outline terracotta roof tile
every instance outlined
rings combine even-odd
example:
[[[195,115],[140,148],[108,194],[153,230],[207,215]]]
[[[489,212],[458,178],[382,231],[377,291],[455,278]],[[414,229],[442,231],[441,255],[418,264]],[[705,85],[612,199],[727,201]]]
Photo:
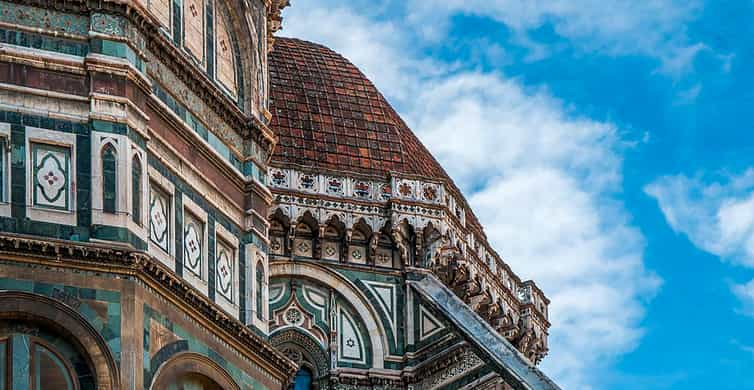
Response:
[[[390,171],[446,179],[447,175],[438,163],[419,141],[373,84],[352,64],[340,55],[321,45],[290,38],[279,38],[270,56],[271,110],[273,116],[271,127],[280,139],[273,157],[274,161],[339,171],[352,171],[360,173],[385,176]]]

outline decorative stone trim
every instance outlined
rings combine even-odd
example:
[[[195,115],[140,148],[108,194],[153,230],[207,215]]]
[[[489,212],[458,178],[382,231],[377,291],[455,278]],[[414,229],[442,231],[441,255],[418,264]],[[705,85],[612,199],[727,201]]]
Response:
[[[26,161],[27,192],[26,196],[27,216],[34,220],[75,226],[77,222],[76,211],[76,161],[76,134],[62,132],[26,126],[26,148],[27,152]]]
[[[174,202],[175,189],[174,184],[160,174],[160,173],[150,165],[149,172],[150,183],[149,188],[149,196],[147,220],[146,222],[149,233],[148,248],[149,252],[171,269],[175,271],[175,242],[174,238],[175,226],[175,200]]]
[[[220,224],[215,222],[215,259],[211,260],[215,262],[215,302],[238,319],[239,314],[240,290],[239,270],[240,266],[239,251],[239,242],[237,238]]]
[[[198,290],[208,295],[208,266],[209,262],[208,255],[208,217],[207,212],[193,202],[189,196],[184,193],[182,197],[183,213],[183,248],[179,249],[183,251],[183,278],[192,284]]]
[[[405,177],[395,174],[387,181],[350,176],[340,176],[332,172],[314,173],[291,167],[272,167],[270,171],[270,185],[275,196],[275,203],[270,212],[271,216],[281,212],[293,225],[308,213],[321,225],[327,225],[335,215],[348,231],[358,222],[362,220],[375,232],[380,231],[387,225],[394,233],[394,241],[399,244],[407,239],[401,232],[404,223],[420,235],[431,225],[446,241],[442,244],[457,249],[461,257],[469,259],[469,268],[472,275],[485,275],[481,282],[490,282],[490,290],[495,299],[502,296],[517,302],[514,306],[518,307],[521,303],[516,293],[522,282],[492,249],[483,233],[475,231],[466,225],[466,205],[462,198],[458,198],[446,184],[414,177]],[[533,306],[545,324],[548,301],[541,292],[539,304]],[[432,262],[434,254],[426,253],[427,257],[416,261]],[[412,248],[401,248],[404,260]],[[276,247],[282,247],[281,239],[273,237]],[[323,252],[322,259],[335,258]],[[323,251],[328,250],[326,241],[322,246]],[[276,250],[277,255],[283,254],[282,250]],[[439,245],[433,248],[435,252],[440,249]],[[416,248],[418,255],[422,248]],[[418,262],[417,266],[427,266]]]
[[[253,356],[255,361],[266,361],[279,374],[278,378],[283,382],[292,377],[297,369],[295,364],[271,346],[261,337],[226,312],[161,263],[147,253],[113,245],[106,247],[96,245],[46,239],[38,239],[4,233],[0,233],[0,256],[23,262],[42,262],[56,266],[71,267],[117,273],[134,276],[154,287],[158,287],[158,291],[177,300],[185,309],[216,327],[234,341],[233,346],[246,356]]]
[[[10,146],[11,142],[10,135],[10,124],[6,123],[0,123],[0,217],[11,217],[11,204],[10,200],[11,196],[11,173]]]

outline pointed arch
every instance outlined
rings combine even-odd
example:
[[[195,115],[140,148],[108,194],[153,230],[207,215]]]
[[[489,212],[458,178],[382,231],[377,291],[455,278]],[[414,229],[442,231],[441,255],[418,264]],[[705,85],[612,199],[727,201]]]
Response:
[[[257,317],[260,321],[265,321],[264,309],[264,302],[266,301],[264,298],[266,294],[264,293],[266,284],[264,265],[260,259],[256,264],[255,283],[256,290],[255,293],[256,303],[255,301]]]
[[[275,262],[270,265],[270,277],[279,278],[289,277],[296,279],[309,279],[338,291],[352,306],[358,316],[370,333],[368,337],[371,348],[371,360],[374,368],[379,369],[384,368],[384,359],[389,350],[389,344],[387,333],[376,309],[367,296],[350,281],[344,277],[316,263],[315,262]]]
[[[116,213],[118,196],[118,171],[117,166],[118,157],[116,149],[112,143],[108,142],[102,147],[101,154],[101,165],[102,181],[103,185],[102,190],[102,212],[113,214]]]
[[[137,152],[132,158],[131,171],[131,214],[133,222],[140,226],[143,226],[142,208],[143,190],[143,169],[141,160]]]

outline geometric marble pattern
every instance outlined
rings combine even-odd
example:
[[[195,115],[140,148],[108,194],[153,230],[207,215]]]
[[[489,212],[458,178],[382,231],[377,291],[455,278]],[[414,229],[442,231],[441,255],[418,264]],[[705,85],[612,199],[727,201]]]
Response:
[[[159,190],[152,186],[151,190],[150,213],[150,239],[161,248],[165,251],[169,253],[169,244],[170,208],[168,198]]]
[[[359,264],[366,264],[365,247],[352,245],[349,248],[349,262]]]
[[[395,328],[397,320],[397,298],[395,286],[391,284],[371,281],[363,280],[363,282],[366,286],[377,298],[378,305],[384,312],[390,324],[394,339],[397,339],[397,332]]]
[[[232,302],[233,300],[232,288],[233,284],[233,280],[234,252],[231,247],[220,240],[217,241],[217,258],[216,262],[217,278],[217,291],[221,293],[225,298]]]
[[[70,171],[70,149],[48,145],[32,143],[32,149],[34,165],[33,175],[34,185],[34,206],[39,206],[67,210],[69,205]]]
[[[184,265],[186,269],[198,276],[202,278],[203,248],[204,226],[199,220],[189,213],[187,211],[184,215]]]
[[[365,354],[363,350],[364,343],[355,323],[349,314],[341,307],[338,308],[339,326],[339,339],[338,346],[339,352],[338,359],[350,362],[365,363]]]
[[[432,315],[424,306],[420,306],[419,319],[419,338],[421,342],[435,334],[444,329],[442,322]]]

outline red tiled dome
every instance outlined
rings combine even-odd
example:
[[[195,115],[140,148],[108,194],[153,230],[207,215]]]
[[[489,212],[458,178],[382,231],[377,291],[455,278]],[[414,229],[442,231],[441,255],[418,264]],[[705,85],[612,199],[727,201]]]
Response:
[[[271,128],[279,139],[272,158],[274,166],[293,164],[314,169],[383,176],[392,171],[400,173],[438,179],[446,182],[457,191],[452,181],[445,171],[366,76],[348,60],[325,46],[297,39],[277,37],[269,59],[270,85]],[[467,220],[473,228],[483,234],[481,227],[467,206]]]
[[[448,175],[416,137],[373,84],[349,60],[321,45],[292,38],[277,38],[269,59],[271,94],[272,129],[279,138],[272,161],[329,170],[385,176],[391,171],[446,180]]]

